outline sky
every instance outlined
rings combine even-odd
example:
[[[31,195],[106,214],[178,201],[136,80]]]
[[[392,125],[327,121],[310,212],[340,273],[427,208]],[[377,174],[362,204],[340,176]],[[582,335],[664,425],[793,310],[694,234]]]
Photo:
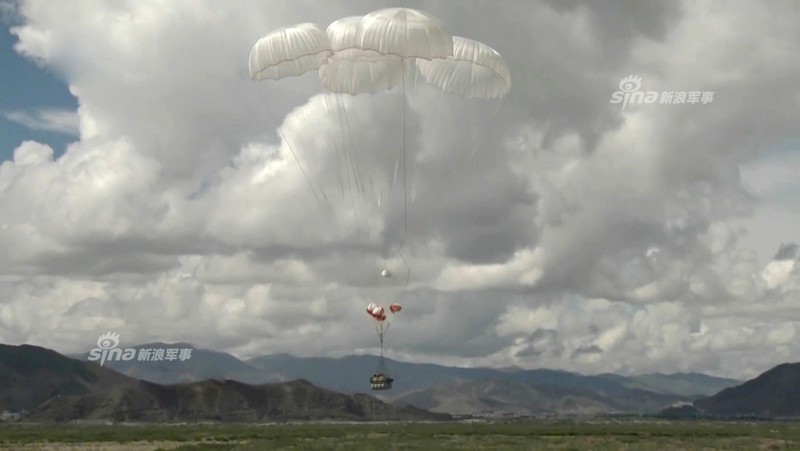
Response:
[[[67,84],[48,68],[40,66],[16,52],[14,46],[18,40],[9,31],[7,20],[0,35],[0,60],[3,64],[0,87],[0,159],[5,160],[13,158],[13,150],[24,140],[33,140],[50,145],[58,155],[63,153],[68,143],[75,141],[78,137],[77,101],[70,93]]]
[[[0,45],[0,343],[30,343],[70,354],[93,348],[100,333],[117,332],[124,346],[156,341],[185,342],[246,358],[283,351],[306,357],[377,353],[377,338],[364,306],[371,302],[404,304],[386,341],[389,358],[453,365],[565,369],[590,374],[696,371],[745,379],[780,363],[796,360],[800,303],[800,137],[796,126],[800,111],[800,6],[795,2],[735,2],[409,1],[402,5],[435,14],[451,34],[479,40],[499,51],[510,70],[512,91],[502,100],[464,99],[423,84],[355,97],[323,95],[316,72],[281,81],[251,81],[247,55],[257,40],[273,29],[307,21],[325,27],[336,19],[395,5],[379,1],[205,1],[55,2],[34,0],[2,3],[3,28]],[[357,160],[365,189],[357,192],[340,179],[347,151]],[[661,92],[709,93],[701,103],[661,103]],[[654,102],[612,103],[615,91],[657,92]],[[405,148],[407,183],[394,176]],[[412,271],[407,285],[403,258]]]

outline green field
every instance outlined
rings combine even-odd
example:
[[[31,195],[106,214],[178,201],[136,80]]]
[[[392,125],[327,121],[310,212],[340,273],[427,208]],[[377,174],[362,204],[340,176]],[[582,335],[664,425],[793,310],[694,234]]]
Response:
[[[800,449],[800,422],[731,422],[615,421],[561,421],[529,420],[502,422],[339,424],[325,423],[307,424],[218,425],[36,425],[0,424],[0,449],[145,450],[204,450],[319,449],[366,450],[497,449],[736,449]]]

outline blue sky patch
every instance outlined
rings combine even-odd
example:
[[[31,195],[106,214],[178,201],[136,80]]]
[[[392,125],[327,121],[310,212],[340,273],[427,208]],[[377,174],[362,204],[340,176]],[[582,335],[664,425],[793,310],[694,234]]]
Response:
[[[69,118],[63,118],[65,112],[78,110],[77,99],[69,92],[67,84],[55,74],[20,55],[13,48],[18,38],[10,32],[8,24],[3,24],[0,33],[0,76],[0,161],[13,158],[13,151],[22,141],[33,140],[50,145],[54,150],[56,158],[65,151],[67,145],[78,139],[69,129]]]

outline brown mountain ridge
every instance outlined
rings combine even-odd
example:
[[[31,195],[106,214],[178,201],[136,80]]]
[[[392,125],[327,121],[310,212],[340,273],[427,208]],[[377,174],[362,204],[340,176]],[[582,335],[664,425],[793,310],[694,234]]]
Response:
[[[26,412],[25,421],[49,421],[96,420],[151,422],[213,421],[250,422],[296,420],[344,420],[361,421],[384,420],[447,420],[449,415],[435,414],[411,407],[394,407],[365,394],[347,395],[319,388],[304,380],[270,384],[254,385],[228,380],[214,380],[172,385],[162,385],[137,380],[91,363],[71,359],[48,349],[28,345],[16,346],[0,345],[0,411]]]

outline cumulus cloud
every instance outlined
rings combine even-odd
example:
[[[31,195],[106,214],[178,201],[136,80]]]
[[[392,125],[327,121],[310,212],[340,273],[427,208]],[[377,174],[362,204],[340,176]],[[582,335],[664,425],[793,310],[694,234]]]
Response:
[[[308,21],[323,23],[381,7],[371,2],[286,3],[241,2],[223,7],[214,2],[71,3],[60,5],[34,0],[16,4],[16,51],[63,76],[79,103],[77,117],[10,113],[33,128],[69,123],[80,139],[56,160],[49,146],[23,142],[0,167],[0,287],[0,342],[31,342],[69,352],[84,350],[104,330],[118,331],[127,342],[185,340],[245,357],[272,352],[337,355],[372,352],[376,343],[363,305],[400,299],[406,306],[391,332],[394,357],[466,365],[548,366],[588,372],[703,371],[742,377],[789,358],[799,286],[796,245],[785,245],[766,266],[748,246],[740,222],[757,212],[762,199],[742,177],[743,168],[792,135],[800,108],[797,14],[790,4],[717,6],[692,2],[644,6],[636,2],[602,5],[591,2],[485,3],[465,7],[425,1],[411,5],[438,15],[455,34],[482,40],[501,52],[511,68],[513,89],[505,102],[472,102],[425,87],[348,99],[320,94],[316,74],[275,82],[254,83],[246,74],[247,52],[258,38],[274,27]],[[714,90],[711,104],[630,105],[624,110],[608,101],[623,75],[639,74],[647,91]],[[411,285],[404,287],[405,260],[412,269]],[[348,165],[351,157],[360,162],[357,180]],[[378,277],[384,267],[397,276],[392,280]],[[408,173],[400,172],[400,157],[406,157]]]
[[[48,108],[43,108],[30,111],[12,111],[2,113],[3,117],[10,121],[20,124],[32,130],[37,130],[54,132],[72,135],[78,135],[79,131],[79,120],[76,112],[68,110]]]

